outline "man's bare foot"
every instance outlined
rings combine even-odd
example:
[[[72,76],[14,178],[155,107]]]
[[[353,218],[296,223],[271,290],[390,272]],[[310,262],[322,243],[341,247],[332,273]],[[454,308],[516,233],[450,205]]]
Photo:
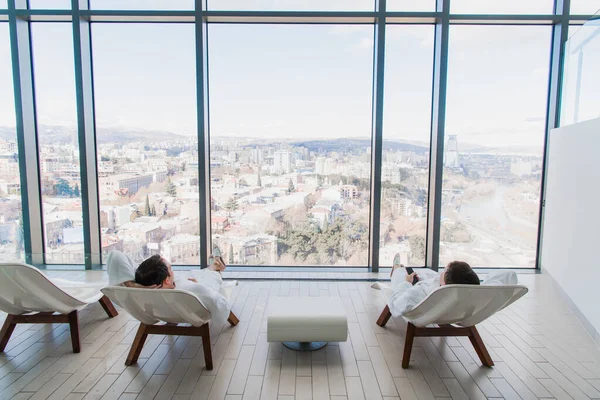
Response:
[[[226,266],[221,256],[215,256],[211,255],[208,260],[214,259],[213,261],[208,267],[209,270],[220,272],[224,271],[226,268]]]

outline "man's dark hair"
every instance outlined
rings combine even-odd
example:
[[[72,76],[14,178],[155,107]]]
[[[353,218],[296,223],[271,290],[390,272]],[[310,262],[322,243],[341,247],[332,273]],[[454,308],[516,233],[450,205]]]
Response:
[[[466,284],[479,285],[480,281],[478,275],[476,274],[468,263],[461,261],[454,261],[450,262],[446,268],[445,275],[445,280],[446,284]]]
[[[141,263],[136,270],[135,275],[135,281],[136,283],[144,286],[161,285],[167,277],[169,277],[168,265],[160,255],[153,255]]]

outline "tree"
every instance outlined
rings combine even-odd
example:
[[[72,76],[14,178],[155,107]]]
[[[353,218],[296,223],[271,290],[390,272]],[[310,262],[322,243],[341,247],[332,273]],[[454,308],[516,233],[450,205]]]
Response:
[[[295,191],[295,189],[292,179],[290,179],[289,182],[288,187],[288,191],[287,189],[288,194],[289,194]]]
[[[76,197],[80,197],[81,195],[79,185],[76,183],[73,189],[73,196]]]
[[[257,184],[258,187],[262,187],[261,178],[261,174],[260,169],[258,169]]]
[[[156,210],[155,205],[152,205],[151,214],[152,216],[156,216],[157,214],[156,215]]]
[[[58,177],[55,187],[56,194],[59,196],[71,196],[73,195],[73,191],[69,184],[65,179],[59,178]]]
[[[228,263],[230,264],[234,264],[234,253],[232,244],[230,242],[228,254],[229,258]]]
[[[231,197],[225,205],[224,207],[228,212],[230,215],[233,211],[234,213],[239,207],[239,205],[236,200],[232,197]]]
[[[409,236],[409,244],[411,251],[411,258],[410,260],[411,264],[416,264],[420,262],[424,263],[425,259],[425,250],[426,242],[425,237],[419,235]]]
[[[149,196],[147,195],[146,197],[144,211],[144,215],[147,216],[152,216],[152,213],[149,201]]]
[[[170,196],[175,197],[177,196],[177,189],[176,185],[172,182],[170,178],[168,178],[166,185],[166,191]]]

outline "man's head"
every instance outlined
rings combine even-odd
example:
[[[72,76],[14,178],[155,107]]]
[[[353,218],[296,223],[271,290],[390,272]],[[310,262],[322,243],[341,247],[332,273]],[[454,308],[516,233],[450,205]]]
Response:
[[[144,286],[151,286],[155,285],[160,288],[171,289],[175,289],[175,283],[173,273],[171,268],[171,264],[159,255],[153,255],[140,264],[135,273],[135,282]]]
[[[479,285],[480,281],[478,276],[473,270],[468,263],[461,261],[453,261],[448,264],[445,270],[440,277],[440,285],[455,284],[468,284]]]

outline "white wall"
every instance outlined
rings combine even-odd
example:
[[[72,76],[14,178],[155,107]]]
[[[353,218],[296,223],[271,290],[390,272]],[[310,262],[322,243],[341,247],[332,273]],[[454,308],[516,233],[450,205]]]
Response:
[[[550,137],[550,145],[548,163],[545,214],[543,229],[542,270],[551,274],[597,333],[600,332],[600,119],[595,119],[552,130]]]

